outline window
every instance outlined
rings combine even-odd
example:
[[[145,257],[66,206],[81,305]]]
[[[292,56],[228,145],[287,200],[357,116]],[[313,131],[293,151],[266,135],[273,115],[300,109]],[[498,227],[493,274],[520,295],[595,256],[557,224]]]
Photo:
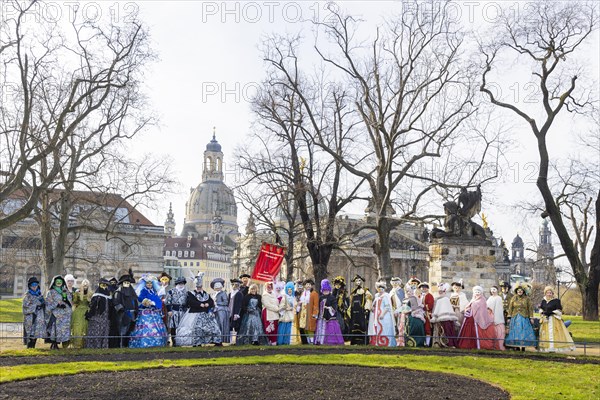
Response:
[[[185,258],[189,257],[189,252],[187,251],[184,252],[184,257],[187,257]]]
[[[183,266],[187,266],[187,262],[185,262],[184,261]]]
[[[177,253],[177,257],[181,258],[182,256],[182,251],[178,251]]]
[[[187,245],[188,249],[190,247],[190,243],[188,241]]]
[[[195,256],[195,251],[191,251],[190,253],[190,257],[194,258]]]
[[[199,266],[200,264],[200,262],[196,262],[196,266]]]
[[[178,243],[174,243],[174,247],[178,248],[176,247],[178,247]]]
[[[7,295],[13,295],[14,289],[15,273],[15,269],[10,266],[2,266],[0,269],[0,294]],[[41,276],[37,278],[41,280]]]
[[[171,254],[171,252],[167,250],[165,253],[165,256],[170,256]]]

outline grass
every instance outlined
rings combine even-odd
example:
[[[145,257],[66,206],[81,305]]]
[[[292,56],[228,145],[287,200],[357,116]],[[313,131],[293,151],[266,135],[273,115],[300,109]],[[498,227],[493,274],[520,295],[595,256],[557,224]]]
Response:
[[[0,323],[8,323],[21,322],[23,321],[22,308],[22,298],[14,299],[0,300]]]
[[[596,343],[600,342],[600,321],[584,321],[581,316],[566,316],[562,316],[563,320],[571,320],[572,323],[568,329],[572,334],[575,342],[584,342],[584,341]]]
[[[222,365],[292,364],[317,365],[354,365],[372,367],[401,368],[454,374],[483,381],[502,388],[510,393],[512,399],[518,400],[551,399],[591,399],[600,397],[600,373],[596,364],[566,364],[552,361],[526,360],[500,360],[496,358],[476,355],[455,356],[451,358],[440,356],[418,355],[392,355],[330,354],[328,355],[272,355],[201,359],[165,360],[125,362],[72,362],[53,364],[21,365],[10,367],[4,367],[0,378],[0,382],[6,382],[50,376],[69,375],[86,372],[137,370],[141,369]]]

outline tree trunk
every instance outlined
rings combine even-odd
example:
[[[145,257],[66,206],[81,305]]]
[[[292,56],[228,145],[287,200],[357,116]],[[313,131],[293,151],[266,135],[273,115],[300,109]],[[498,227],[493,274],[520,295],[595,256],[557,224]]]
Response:
[[[391,278],[392,274],[390,248],[389,244],[390,242],[390,228],[388,220],[384,217],[378,224],[379,228],[377,234],[375,253],[377,256],[377,263],[379,278],[384,279],[387,283]]]
[[[584,288],[583,299],[583,319],[587,321],[597,321],[599,317],[598,300],[598,292],[600,289],[600,235],[598,231],[600,227],[600,190],[595,203],[596,217],[595,229],[596,229],[594,244],[591,251],[589,271],[589,278]]]
[[[327,279],[327,264],[313,264],[313,271],[315,278],[315,290],[318,294],[320,291],[321,286],[321,281],[325,279]]]

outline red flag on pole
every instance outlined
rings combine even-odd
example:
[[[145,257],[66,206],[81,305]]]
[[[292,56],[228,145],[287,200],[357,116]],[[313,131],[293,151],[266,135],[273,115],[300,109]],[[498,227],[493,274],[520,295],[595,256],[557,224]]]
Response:
[[[273,244],[263,242],[258,256],[256,262],[252,275],[252,280],[265,281],[263,282],[273,281],[280,271],[286,248]]]

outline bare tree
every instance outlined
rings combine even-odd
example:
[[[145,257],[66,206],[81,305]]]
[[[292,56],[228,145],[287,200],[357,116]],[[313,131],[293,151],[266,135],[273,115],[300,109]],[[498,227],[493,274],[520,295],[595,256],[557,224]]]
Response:
[[[581,221],[578,217],[569,215],[572,207],[578,208],[577,214],[588,215],[593,197],[583,197],[553,192],[550,182],[550,155],[548,149],[547,139],[555,122],[563,110],[578,114],[597,112],[596,93],[592,92],[594,85],[577,86],[581,71],[577,71],[577,51],[583,49],[597,29],[598,21],[598,4],[575,2],[540,2],[533,7],[529,7],[520,14],[509,12],[503,14],[493,32],[493,40],[481,46],[485,61],[481,91],[486,94],[492,104],[508,111],[525,121],[537,141],[537,148],[540,159],[539,170],[536,183],[544,204],[544,214],[549,217],[583,295],[583,315],[586,320],[598,320],[598,293],[600,282],[600,241],[597,234],[593,245],[589,265],[582,256],[583,244],[589,242],[593,229],[593,223]],[[509,57],[523,65],[530,65],[532,74],[536,80],[541,108],[519,106],[498,97],[489,83],[491,74],[496,70],[503,57]],[[598,225],[600,198],[600,190],[596,195],[596,232]],[[570,233],[565,223],[570,220],[584,225],[576,224]],[[569,185],[562,185],[562,189],[572,190]]]
[[[276,46],[267,59],[275,69],[281,86],[293,91],[301,104],[305,128],[317,146],[329,155],[337,165],[364,183],[368,189],[372,221],[360,229],[374,229],[378,235],[374,246],[380,276],[389,280],[391,274],[390,233],[394,227],[406,220],[421,220],[422,206],[427,198],[435,195],[438,187],[453,193],[462,184],[474,186],[486,180],[480,177],[482,168],[476,168],[451,182],[423,167],[441,163],[448,153],[466,148],[462,125],[476,113],[472,70],[461,54],[463,35],[448,15],[446,3],[430,8],[430,12],[421,12],[420,3],[415,3],[415,12],[407,12],[393,17],[377,30],[370,41],[361,42],[358,33],[358,20],[331,10],[333,21],[325,23],[316,22],[317,34],[316,54],[322,59],[324,71],[319,73],[334,87],[344,88],[345,113],[346,126],[352,126],[352,137],[342,147],[352,145],[351,151],[340,152],[334,131],[319,129],[322,125],[320,96],[307,89],[295,51],[289,51],[299,39],[288,40],[286,44]],[[487,142],[474,159],[483,164],[496,147],[486,133]],[[402,203],[402,215],[395,215],[394,201]],[[334,93],[324,93],[330,101],[335,101]],[[323,32],[326,43],[318,44]],[[396,197],[399,192],[407,196]]]
[[[70,31],[64,32],[58,22],[36,21],[37,1],[26,3],[15,1],[4,5],[6,10],[12,9],[14,16],[2,21],[0,39],[2,62],[1,76],[3,84],[0,126],[2,144],[0,151],[0,204],[11,203],[0,217],[0,228],[5,227],[29,215],[38,202],[39,195],[53,185],[63,170],[69,147],[78,136],[95,137],[86,144],[108,144],[114,137],[131,137],[149,121],[139,121],[143,107],[143,98],[139,94],[139,77],[142,67],[153,55],[149,48],[147,33],[139,21],[119,25],[111,24],[101,27],[89,21],[78,22],[77,16],[73,19]]]
[[[302,84],[305,96],[310,92],[313,107],[318,108],[318,114],[307,118],[298,91],[290,86],[281,72],[287,63],[295,58],[297,38],[288,39],[275,36],[265,40],[264,54],[270,78],[263,82],[257,95],[252,102],[258,125],[255,135],[262,146],[258,152],[246,153],[242,158],[242,168],[249,172],[248,181],[261,184],[270,194],[260,191],[252,197],[265,196],[274,200],[271,204],[284,216],[289,250],[300,240],[305,242],[315,278],[317,283],[328,276],[327,267],[332,252],[339,244],[340,238],[335,235],[336,215],[355,198],[360,184],[345,186],[342,165],[315,145],[313,138],[319,134],[331,138],[332,150],[342,158],[350,151],[354,125],[348,117],[348,97],[342,88],[330,85],[325,88],[322,81],[306,79]],[[301,222],[301,236],[297,228]]]
[[[77,240],[77,233],[86,230],[100,230],[108,235],[125,216],[117,213],[121,205],[108,201],[114,193],[125,193],[120,198],[132,206],[164,192],[174,182],[169,176],[170,163],[148,156],[136,161],[126,155],[126,143],[154,122],[142,89],[144,67],[156,57],[150,47],[148,32],[135,15],[125,22],[91,21],[80,16],[76,10],[67,27],[58,22],[35,21],[36,1],[24,5],[16,1],[6,5],[13,8],[15,17],[3,21],[0,48],[2,52],[2,78],[12,90],[4,93],[0,123],[3,145],[0,151],[0,174],[3,178],[0,187],[0,205],[10,204],[0,218],[0,229],[34,213],[40,228],[47,277],[63,272],[65,255]],[[86,207],[87,217],[79,212],[78,223],[72,221],[77,207]],[[82,195],[82,191],[96,194],[94,199]]]

